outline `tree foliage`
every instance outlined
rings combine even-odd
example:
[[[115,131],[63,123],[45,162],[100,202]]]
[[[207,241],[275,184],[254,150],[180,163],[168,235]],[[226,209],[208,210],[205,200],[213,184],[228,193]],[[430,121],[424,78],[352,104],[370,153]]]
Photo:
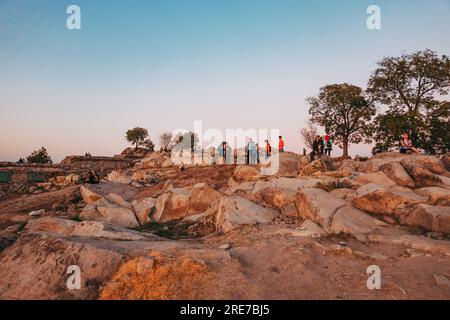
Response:
[[[42,147],[41,149],[33,151],[27,158],[27,162],[37,164],[51,164],[52,162],[51,158],[48,153],[46,149],[47,148]]]
[[[439,56],[431,50],[426,50],[403,55],[399,57],[387,57],[378,62],[378,67],[372,74],[369,82],[367,91],[372,101],[376,102],[387,108],[386,112],[378,116],[374,121],[376,146],[373,151],[388,150],[396,146],[402,133],[409,133],[414,142],[415,146],[423,149],[428,153],[445,152],[448,148],[447,130],[441,130],[448,127],[449,104],[438,100],[439,96],[443,97],[448,94],[450,86],[450,59],[446,56]]]
[[[370,142],[370,126],[367,125],[376,113],[375,107],[365,99],[363,90],[359,87],[344,83],[346,84],[338,84],[328,85],[321,88],[317,96],[306,98],[310,107],[309,112],[311,116],[311,121],[325,127],[325,132],[333,134],[335,140],[343,149],[344,156],[348,156],[348,147],[349,143]]]
[[[136,150],[139,146],[142,146],[146,144],[146,139],[149,137],[148,130],[143,128],[138,127],[134,127],[136,128],[131,129],[126,132],[126,140],[134,145],[135,145]]]

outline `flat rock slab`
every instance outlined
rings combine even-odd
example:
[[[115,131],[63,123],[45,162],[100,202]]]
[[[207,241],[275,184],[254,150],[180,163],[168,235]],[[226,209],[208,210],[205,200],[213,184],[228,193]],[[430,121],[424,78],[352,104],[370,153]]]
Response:
[[[21,236],[14,245],[1,252],[0,257],[0,299],[35,299],[39,300],[46,299],[96,299],[101,284],[110,278],[121,263],[124,256],[116,252],[96,247],[90,244],[76,243],[67,238],[57,237],[43,233],[41,234],[30,234]],[[69,290],[66,284],[68,267],[73,265],[78,266],[81,272],[81,290]]]
[[[43,193],[36,195],[30,195],[25,197],[21,197],[0,202],[0,214],[7,214],[28,213],[35,210],[51,208],[53,204],[58,202],[65,201],[77,196],[79,186],[74,186],[56,191]]]

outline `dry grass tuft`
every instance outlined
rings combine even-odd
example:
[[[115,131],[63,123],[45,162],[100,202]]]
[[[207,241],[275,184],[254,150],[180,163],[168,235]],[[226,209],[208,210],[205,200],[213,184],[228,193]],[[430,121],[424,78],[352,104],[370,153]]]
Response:
[[[162,258],[158,252],[148,257],[140,257],[124,263],[109,283],[102,288],[99,299],[104,300],[150,300],[199,299],[202,295],[202,289],[207,282],[209,277],[209,268],[200,262],[187,258],[172,259],[168,258]]]

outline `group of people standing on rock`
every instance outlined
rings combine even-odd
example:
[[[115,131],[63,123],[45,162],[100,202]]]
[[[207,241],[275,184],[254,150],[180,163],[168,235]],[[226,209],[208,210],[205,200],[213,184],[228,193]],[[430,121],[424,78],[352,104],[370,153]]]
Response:
[[[255,142],[251,137],[245,148],[245,158],[246,164],[259,164],[261,161],[260,148],[259,143]],[[222,158],[222,163],[234,163],[234,153],[232,149],[229,144],[225,140],[217,147],[219,158]],[[272,147],[269,141],[266,138],[264,151],[262,152],[266,160],[272,155]],[[279,136],[278,149],[279,153],[283,153],[285,144],[282,136]]]
[[[331,152],[333,149],[332,141],[330,136],[326,135],[323,137],[319,135],[317,135],[314,140],[312,147],[312,151],[310,154],[310,162],[314,162],[315,156],[317,156],[319,160],[324,154],[328,156],[331,156]]]

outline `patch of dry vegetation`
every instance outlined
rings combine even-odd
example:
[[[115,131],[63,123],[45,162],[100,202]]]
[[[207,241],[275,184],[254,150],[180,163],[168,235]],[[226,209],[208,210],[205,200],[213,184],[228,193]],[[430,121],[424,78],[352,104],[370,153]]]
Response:
[[[158,253],[153,253],[149,258],[143,257],[137,258],[124,263],[109,283],[104,286],[100,294],[100,300],[117,300],[121,299],[134,300],[162,300],[185,299],[190,300],[195,299],[199,299],[202,294],[201,289],[209,278],[209,272],[208,267],[198,261],[187,258],[172,259],[170,258],[164,258]],[[149,264],[150,259],[153,259],[153,265]]]

